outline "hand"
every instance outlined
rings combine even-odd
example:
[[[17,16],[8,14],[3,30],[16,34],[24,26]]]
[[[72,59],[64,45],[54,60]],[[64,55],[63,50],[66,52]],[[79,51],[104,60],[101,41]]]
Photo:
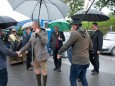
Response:
[[[58,54],[57,57],[58,59],[61,58],[61,55]]]
[[[40,29],[36,29],[35,32],[38,33],[39,33]]]
[[[25,51],[25,54],[28,54],[28,51]]]
[[[58,37],[59,38],[57,39],[62,41],[62,38]]]
[[[19,58],[21,53],[20,51],[16,51],[16,52],[18,55]]]
[[[97,54],[100,54],[100,51],[97,51]]]

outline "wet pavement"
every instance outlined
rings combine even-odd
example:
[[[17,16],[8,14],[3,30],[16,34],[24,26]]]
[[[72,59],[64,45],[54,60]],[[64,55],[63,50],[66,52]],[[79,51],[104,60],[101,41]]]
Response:
[[[100,57],[100,71],[99,75],[91,75],[92,66],[91,64],[89,68],[88,69],[87,73],[87,77],[89,85],[90,86],[115,86],[115,59],[113,57],[101,56]],[[8,86],[37,86],[36,76],[35,75],[33,71],[28,71],[27,72],[25,63],[23,64],[22,64],[11,66],[8,64],[8,72],[9,76],[8,77],[9,81],[8,82]],[[53,60],[51,57],[48,61],[48,79],[47,86],[70,86],[69,78],[70,68],[70,63],[69,63],[67,58],[63,58],[63,62],[61,70],[61,72],[55,71],[53,69],[54,67]],[[78,83],[78,86],[82,86],[81,83]]]

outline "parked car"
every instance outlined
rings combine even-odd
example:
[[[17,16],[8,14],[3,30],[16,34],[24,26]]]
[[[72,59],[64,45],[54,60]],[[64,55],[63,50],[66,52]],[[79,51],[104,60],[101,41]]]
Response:
[[[111,55],[115,55],[115,32],[108,32],[103,38],[103,42],[102,53],[110,53]]]

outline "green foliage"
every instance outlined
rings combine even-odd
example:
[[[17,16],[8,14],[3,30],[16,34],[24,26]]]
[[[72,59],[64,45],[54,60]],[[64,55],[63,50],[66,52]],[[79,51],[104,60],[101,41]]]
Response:
[[[94,5],[95,8],[101,11],[102,9],[103,8],[107,6],[110,10],[115,11],[115,0],[100,0],[96,1],[96,3]]]
[[[23,35],[23,31],[21,25],[18,29],[17,33],[20,37],[21,36]]]
[[[69,18],[71,16],[79,10],[83,9],[84,1],[85,0],[62,0],[63,2],[67,4],[70,8],[71,9],[68,15]]]

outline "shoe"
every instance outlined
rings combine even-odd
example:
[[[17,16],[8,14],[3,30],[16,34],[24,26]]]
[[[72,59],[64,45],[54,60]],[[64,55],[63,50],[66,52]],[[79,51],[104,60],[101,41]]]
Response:
[[[33,70],[33,68],[31,67],[26,69],[29,71]]]
[[[95,71],[90,74],[92,75],[96,75],[100,73]]]
[[[92,71],[91,69],[91,72],[95,72],[94,68]]]
[[[59,67],[58,72],[61,72],[61,69]]]
[[[78,78],[78,82],[81,82],[80,78]]]
[[[52,69],[55,70],[57,70],[57,68]]]

